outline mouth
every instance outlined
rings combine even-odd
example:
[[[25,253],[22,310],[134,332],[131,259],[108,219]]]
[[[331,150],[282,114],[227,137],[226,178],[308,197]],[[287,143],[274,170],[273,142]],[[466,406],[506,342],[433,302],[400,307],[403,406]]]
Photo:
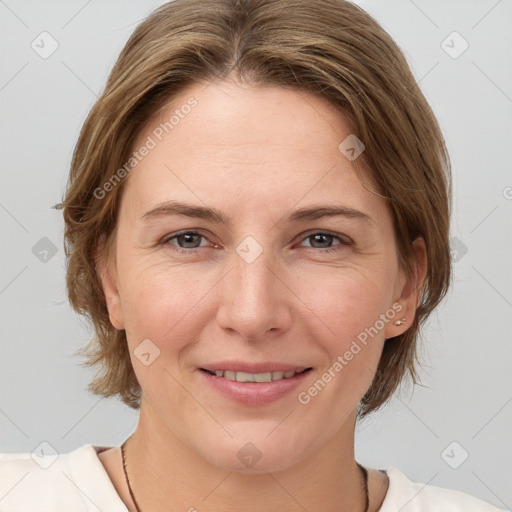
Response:
[[[263,362],[257,363],[240,360],[238,361],[219,361],[210,363],[207,368],[203,367],[197,367],[198,373],[202,378],[202,382],[213,390],[229,400],[245,406],[261,407],[292,396],[294,391],[308,379],[308,375],[314,371],[314,367],[307,367],[303,365],[294,365],[278,362]]]
[[[215,377],[245,383],[267,383],[275,381],[290,379],[302,374],[306,373],[312,370],[312,367],[308,367],[297,371],[273,371],[258,373],[249,373],[241,371],[237,371],[217,369],[210,369],[200,368],[200,370],[209,374]]]

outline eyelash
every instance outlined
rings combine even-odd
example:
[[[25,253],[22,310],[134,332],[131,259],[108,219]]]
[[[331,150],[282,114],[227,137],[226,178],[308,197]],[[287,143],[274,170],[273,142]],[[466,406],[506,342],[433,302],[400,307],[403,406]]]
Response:
[[[311,233],[310,233],[301,240],[303,241],[316,235],[327,235],[339,240],[340,243],[332,247],[322,249],[320,248],[308,247],[308,248],[317,250],[323,253],[328,253],[340,250],[347,246],[352,246],[352,241],[348,239],[347,240],[338,234],[330,231],[316,231]],[[185,254],[190,254],[196,252],[197,249],[201,249],[203,247],[198,247],[187,249],[182,248],[170,243],[173,240],[183,235],[187,234],[198,235],[207,240],[209,239],[203,234],[197,231],[189,230],[191,231],[183,231],[166,237],[160,241],[161,245],[167,245],[172,246],[172,250]]]

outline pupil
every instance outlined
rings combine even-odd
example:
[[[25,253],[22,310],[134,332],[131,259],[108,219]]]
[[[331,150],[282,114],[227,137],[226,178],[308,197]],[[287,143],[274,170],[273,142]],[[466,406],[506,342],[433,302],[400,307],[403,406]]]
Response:
[[[322,238],[324,239],[324,243],[329,242],[331,238],[332,240],[332,235],[324,234],[316,234],[318,235],[313,235],[315,241],[318,241],[320,238],[320,243],[322,243]]]
[[[199,236],[194,234],[188,233],[190,234],[184,234],[180,236],[180,238],[185,239],[185,244],[190,244],[194,245],[194,240],[193,242],[194,237],[198,237]],[[189,247],[187,246],[187,248],[191,248]]]

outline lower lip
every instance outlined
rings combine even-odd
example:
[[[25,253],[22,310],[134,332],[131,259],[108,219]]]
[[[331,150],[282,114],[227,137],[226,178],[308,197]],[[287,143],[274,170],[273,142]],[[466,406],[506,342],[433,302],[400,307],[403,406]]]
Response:
[[[197,369],[198,371],[206,381],[210,385],[220,393],[234,401],[247,405],[264,405],[275,401],[289,394],[301,384],[310,374],[312,370],[307,371],[289,378],[268,382],[261,383],[247,382],[240,382],[212,375],[205,371]]]

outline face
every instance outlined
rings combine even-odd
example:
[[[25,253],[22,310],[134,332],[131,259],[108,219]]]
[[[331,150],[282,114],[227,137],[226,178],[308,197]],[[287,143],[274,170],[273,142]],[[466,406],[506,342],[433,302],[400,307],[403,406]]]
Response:
[[[251,469],[243,455],[261,457],[257,470],[280,470],[307,458],[347,431],[358,403],[369,387],[377,367],[385,339],[402,333],[411,323],[417,296],[399,268],[391,215],[385,200],[372,193],[370,174],[355,175],[351,162],[337,146],[352,132],[341,114],[322,98],[277,87],[243,86],[225,82],[189,87],[140,132],[133,150],[151,146],[128,176],[120,206],[114,250],[101,275],[113,326],[126,331],[132,363],[143,392],[143,412],[161,425],[169,435],[218,467],[239,471]],[[296,371],[310,369],[287,379],[283,371]],[[236,382],[236,377],[272,382]],[[393,321],[407,317],[407,323],[397,327]],[[227,370],[218,376],[204,371]]]

